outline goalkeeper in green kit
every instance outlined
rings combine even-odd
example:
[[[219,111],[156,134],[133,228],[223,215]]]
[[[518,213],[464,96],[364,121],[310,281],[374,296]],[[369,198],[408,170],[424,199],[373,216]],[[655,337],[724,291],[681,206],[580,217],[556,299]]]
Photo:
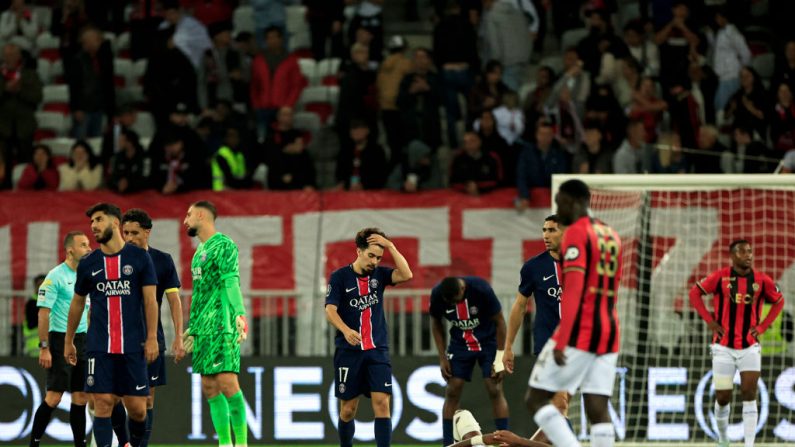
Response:
[[[229,237],[215,230],[216,208],[211,202],[200,201],[191,205],[183,222],[190,237],[198,237],[200,241],[193,258],[191,268],[193,287],[189,326],[183,335],[183,342],[186,352],[193,352],[193,372],[201,375],[202,389],[209,404],[212,421],[217,433],[220,447],[233,447],[230,425],[234,434],[237,447],[247,447],[247,429],[245,401],[238,380],[240,365],[240,344],[247,338],[247,322],[239,283],[238,248]]]

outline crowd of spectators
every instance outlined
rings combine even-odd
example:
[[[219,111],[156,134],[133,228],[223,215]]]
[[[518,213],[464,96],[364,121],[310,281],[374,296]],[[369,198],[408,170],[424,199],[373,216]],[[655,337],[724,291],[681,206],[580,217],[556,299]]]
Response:
[[[795,126],[795,39],[788,27],[772,19],[782,1],[771,0],[762,12],[751,1],[655,0],[435,0],[428,46],[410,46],[406,36],[384,34],[384,0],[146,0],[124,1],[80,0],[44,1],[0,0],[0,42],[3,46],[0,85],[0,188],[70,191],[106,188],[124,194],[153,188],[168,194],[198,189],[345,190],[397,189],[407,192],[446,187],[474,196],[503,186],[517,189],[517,207],[528,207],[531,187],[549,187],[554,173],[757,173],[794,170]],[[322,159],[336,164],[324,180],[319,164]],[[45,127],[54,114],[63,118],[61,129]],[[64,99],[53,96],[59,85],[68,88]]]

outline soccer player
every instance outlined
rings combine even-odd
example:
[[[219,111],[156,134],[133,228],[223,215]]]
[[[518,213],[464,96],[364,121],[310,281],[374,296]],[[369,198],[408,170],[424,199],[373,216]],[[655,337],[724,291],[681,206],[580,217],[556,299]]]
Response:
[[[507,446],[516,445],[534,447],[546,447],[547,444],[536,442],[519,436],[507,430],[499,430],[491,434],[483,434],[479,424],[472,414],[467,410],[460,409],[455,412],[453,419],[453,439],[456,442],[449,447],[469,447],[485,445],[496,445]]]
[[[149,215],[142,209],[130,209],[123,214],[122,221],[122,234],[127,243],[146,250],[152,259],[157,279],[156,297],[158,310],[158,319],[157,336],[159,352],[157,360],[148,366],[148,372],[150,393],[147,399],[147,416],[145,434],[140,447],[147,447],[151,434],[153,419],[153,409],[155,394],[155,388],[166,384],[165,352],[166,346],[160,313],[164,293],[166,295],[176,336],[171,346],[175,363],[180,361],[185,355],[182,340],[182,309],[179,293],[180,281],[172,258],[169,254],[149,246],[149,238],[152,228],[152,221]],[[113,415],[124,414],[124,408],[119,404],[114,410]],[[116,426],[118,421],[113,421]]]
[[[542,228],[542,235],[546,250],[525,262],[520,271],[520,284],[509,318],[504,357],[505,370],[512,375],[514,371],[514,355],[512,347],[519,329],[522,324],[527,307],[528,298],[532,295],[535,301],[536,314],[533,323],[533,354],[537,357],[543,347],[550,338],[560,322],[560,297],[561,293],[560,282],[560,246],[563,233],[557,216],[553,214],[545,218]],[[559,391],[552,397],[552,403],[567,418],[569,394],[565,391]],[[539,429],[530,439],[542,442],[549,441]]]
[[[325,304],[325,312],[328,320],[337,330],[335,340],[336,348],[334,357],[335,393],[340,402],[338,427],[341,447],[350,447],[355,433],[355,417],[358,407],[359,396],[363,394],[371,398],[375,418],[374,427],[377,447],[388,447],[391,441],[390,397],[392,389],[391,366],[387,343],[387,332],[383,304],[385,287],[410,280],[413,276],[407,261],[392,242],[378,228],[364,228],[357,233],[355,239],[357,257],[354,262],[333,272],[330,276]],[[396,269],[379,266],[385,250],[389,251],[395,263]]]
[[[731,266],[717,270],[698,282],[690,291],[690,302],[713,333],[711,348],[713,367],[713,379],[716,400],[714,410],[720,446],[729,446],[729,441],[727,433],[735,371],[739,369],[741,382],[740,386],[743,403],[743,422],[745,447],[753,446],[758,422],[757,398],[757,384],[761,374],[761,356],[758,337],[765,332],[784,307],[784,296],[768,275],[753,269],[753,252],[750,242],[741,239],[732,242],[729,246]],[[764,302],[771,303],[773,307],[762,322],[760,313]],[[707,311],[702,295],[712,295],[713,313]]]
[[[500,303],[490,285],[479,277],[446,277],[431,290],[430,310],[433,337],[438,351],[442,375],[447,383],[443,411],[443,445],[453,444],[453,417],[458,408],[465,381],[470,381],[475,364],[478,363],[484,378],[484,383],[491,402],[497,430],[507,429],[509,412],[501,384],[504,369],[502,361],[503,352],[497,348],[505,343],[506,326]],[[445,345],[442,317],[451,321],[449,345]]]
[[[187,352],[193,352],[193,372],[201,375],[202,389],[210,407],[211,417],[221,447],[233,446],[230,428],[230,421],[237,447],[247,447],[247,428],[245,400],[238,381],[240,366],[240,345],[247,337],[247,319],[240,286],[237,246],[228,236],[216,230],[215,223],[218,214],[214,205],[207,201],[199,201],[190,206],[184,220],[188,236],[197,237],[200,241],[191,264],[193,287],[189,326],[184,335],[184,345]]]
[[[621,242],[616,232],[604,223],[591,217],[589,209],[590,193],[588,186],[580,180],[568,180],[561,185],[556,196],[557,212],[561,224],[567,227],[561,245],[563,253],[561,315],[560,324],[541,351],[531,374],[526,404],[536,423],[554,446],[581,446],[560,412],[550,401],[558,391],[566,391],[571,395],[580,387],[584,397],[586,414],[591,423],[591,447],[613,446],[615,435],[608,411],[608,401],[613,391],[619,346],[619,324],[615,305],[621,274]]]
[[[98,447],[110,447],[112,440],[112,410],[121,397],[128,412],[131,447],[138,447],[144,435],[146,414],[146,399],[148,395],[147,364],[156,360],[158,353],[156,330],[157,326],[157,306],[155,295],[157,280],[151,259],[145,250],[125,243],[120,231],[121,211],[116,205],[98,202],[85,213],[91,219],[91,229],[100,247],[81,260],[78,266],[73,297],[69,312],[65,340],[64,356],[71,365],[76,365],[75,332],[84,312],[86,296],[90,294],[89,326],[86,338],[87,355],[85,389],[94,396],[95,408],[94,433]]]
[[[77,266],[81,258],[90,252],[89,240],[83,232],[73,231],[64,236],[63,245],[66,255],[65,261],[49,272],[39,288],[37,301],[38,311],[39,363],[46,371],[46,392],[44,400],[36,411],[31,432],[30,447],[37,447],[50,421],[53,412],[60,402],[64,391],[72,392],[69,418],[75,447],[85,447],[86,407],[87,397],[84,391],[84,379],[86,363],[85,348],[85,339],[87,324],[85,316],[81,318],[75,336],[77,359],[75,366],[68,364],[64,357],[64,341],[70,304],[73,297]]]

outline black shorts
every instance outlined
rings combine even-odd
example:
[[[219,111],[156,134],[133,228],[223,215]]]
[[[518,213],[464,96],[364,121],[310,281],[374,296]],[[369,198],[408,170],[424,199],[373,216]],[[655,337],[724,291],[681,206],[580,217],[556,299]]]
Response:
[[[85,334],[81,333],[75,334],[74,340],[77,356],[77,362],[75,366],[69,365],[64,358],[64,342],[65,334],[60,332],[49,332],[49,338],[50,350],[52,358],[52,367],[46,370],[46,387],[47,391],[63,392],[84,392],[84,380],[86,364],[85,339]]]
[[[160,351],[156,360],[148,365],[147,369],[148,369],[149,386],[154,387],[166,385],[166,366],[165,351]]]

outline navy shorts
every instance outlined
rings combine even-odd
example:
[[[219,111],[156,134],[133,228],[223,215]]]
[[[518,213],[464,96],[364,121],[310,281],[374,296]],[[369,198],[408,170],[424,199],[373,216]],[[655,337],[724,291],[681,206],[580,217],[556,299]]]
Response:
[[[472,351],[452,350],[448,349],[447,354],[448,360],[450,361],[453,377],[461,378],[466,381],[471,381],[472,373],[476,363],[478,363],[481,369],[484,378],[490,378],[493,364],[496,354],[496,348],[486,349],[479,351]]]
[[[362,394],[370,398],[370,392],[379,392],[392,394],[392,379],[391,362],[387,348],[377,348],[365,351],[346,349],[336,349],[334,357],[335,397],[344,400],[350,400]]]
[[[134,353],[120,354],[113,354],[92,352],[88,354],[86,366],[86,393],[108,393],[120,396],[149,396],[149,379],[147,375],[147,365],[143,351]]]
[[[160,351],[156,360],[152,363],[148,365],[148,369],[149,387],[155,387],[166,385],[166,366],[165,351]]]

